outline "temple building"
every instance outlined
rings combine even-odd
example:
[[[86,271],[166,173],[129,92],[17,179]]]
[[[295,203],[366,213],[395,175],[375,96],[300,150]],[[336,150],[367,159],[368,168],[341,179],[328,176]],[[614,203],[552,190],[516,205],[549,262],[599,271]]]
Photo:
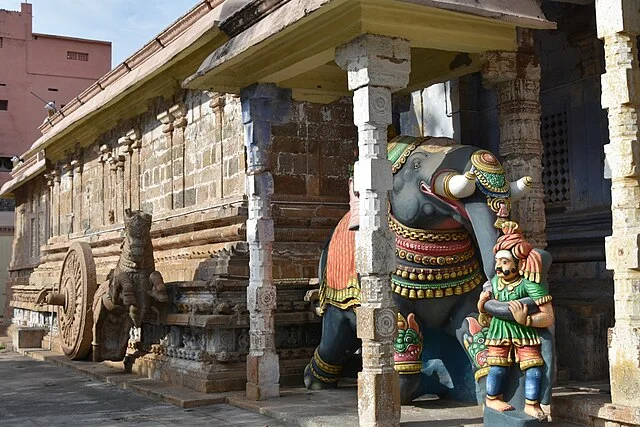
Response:
[[[15,328],[46,328],[45,341],[56,347],[65,333],[55,327],[55,306],[40,303],[42,290],[56,290],[67,250],[77,241],[90,245],[99,285],[118,262],[128,208],[152,214],[151,233],[156,268],[164,277],[170,304],[143,320],[137,345],[145,353],[133,363],[133,372],[204,392],[244,390],[250,400],[277,398],[282,387],[301,384],[303,372],[321,338],[321,322],[306,294],[318,287],[318,261],[326,240],[349,207],[348,178],[352,164],[361,200],[357,269],[363,284],[358,320],[364,366],[358,380],[360,425],[398,425],[400,410],[391,344],[396,330],[388,268],[394,255],[386,208],[392,184],[391,165],[386,156],[389,129],[410,136],[445,136],[498,154],[509,179],[532,176],[532,190],[511,209],[529,241],[555,257],[548,277],[556,315],[557,382],[610,382],[604,402],[575,411],[557,411],[554,418],[583,423],[640,425],[639,313],[638,126],[640,67],[638,60],[639,15],[634,0],[561,1],[373,0],[203,1],[70,102],[41,127],[42,134],[22,155],[24,162],[14,167],[0,195],[16,197],[16,226],[9,274],[11,311]],[[580,405],[563,396],[557,405]]]

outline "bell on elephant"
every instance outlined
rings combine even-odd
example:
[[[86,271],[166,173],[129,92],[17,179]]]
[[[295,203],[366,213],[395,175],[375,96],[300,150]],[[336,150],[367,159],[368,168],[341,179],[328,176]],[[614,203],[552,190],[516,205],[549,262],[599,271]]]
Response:
[[[401,401],[407,403],[423,394],[435,394],[465,401],[484,401],[484,383],[487,372],[485,336],[487,329],[478,320],[477,303],[483,283],[495,276],[493,251],[501,224],[507,221],[513,198],[522,195],[531,183],[526,177],[510,184],[496,156],[486,150],[459,144],[449,138],[398,136],[388,143],[388,157],[392,164],[393,185],[389,201],[389,227],[395,238],[395,267],[389,279],[394,301],[399,313],[399,333],[411,342],[396,342],[396,369],[400,372]],[[311,389],[334,387],[338,380],[357,367],[360,342],[356,335],[356,309],[360,303],[360,285],[355,266],[355,224],[357,228],[359,186],[355,175],[355,182],[350,182],[351,209],[338,224],[322,254],[319,265],[319,309],[322,314],[323,331],[320,345],[305,372],[305,384]],[[485,310],[495,315],[510,311],[506,302],[490,301]],[[543,275],[548,264],[543,263]]]

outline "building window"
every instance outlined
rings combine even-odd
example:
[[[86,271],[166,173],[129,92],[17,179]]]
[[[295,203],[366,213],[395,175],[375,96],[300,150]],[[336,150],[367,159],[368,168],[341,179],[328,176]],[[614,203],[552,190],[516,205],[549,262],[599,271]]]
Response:
[[[8,100],[0,100],[0,110],[8,110]]]
[[[89,54],[87,53],[77,52],[71,51],[67,51],[67,59],[71,60],[84,61],[88,61]]]
[[[3,46],[3,37],[0,37],[0,48],[4,47]]]
[[[545,190],[545,204],[548,206],[566,206],[571,204],[570,189],[569,158],[567,115],[565,111],[559,113],[546,115],[541,118],[541,138],[544,146],[543,163],[543,179]]]
[[[58,89],[56,88],[48,88],[48,91],[54,92],[58,92]]]
[[[6,84],[4,83],[0,83],[0,87],[6,87]]]

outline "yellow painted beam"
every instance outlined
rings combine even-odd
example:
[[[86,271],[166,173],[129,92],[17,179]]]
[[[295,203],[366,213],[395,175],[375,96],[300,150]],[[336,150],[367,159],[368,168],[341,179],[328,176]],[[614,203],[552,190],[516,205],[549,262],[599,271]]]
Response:
[[[409,93],[413,91],[427,87],[433,84],[448,81],[480,70],[481,64],[481,59],[479,54],[474,53],[470,54],[457,52],[452,52],[428,49],[411,48],[411,71],[408,87],[400,91],[400,93]]]
[[[478,53],[489,50],[513,50],[516,46],[515,25],[487,18],[422,6],[410,3],[385,0],[361,0],[362,4],[361,16],[363,32],[372,33],[408,39],[413,47],[428,48],[449,51],[457,51]]]

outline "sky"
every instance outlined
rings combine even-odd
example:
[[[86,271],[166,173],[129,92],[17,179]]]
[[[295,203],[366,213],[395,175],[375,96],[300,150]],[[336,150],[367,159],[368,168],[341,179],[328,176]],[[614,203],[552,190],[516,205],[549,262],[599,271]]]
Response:
[[[200,0],[30,0],[33,10],[33,32],[101,40],[112,42],[112,67],[122,62],[182,15],[197,4]],[[0,9],[20,10],[20,0],[0,0]]]

